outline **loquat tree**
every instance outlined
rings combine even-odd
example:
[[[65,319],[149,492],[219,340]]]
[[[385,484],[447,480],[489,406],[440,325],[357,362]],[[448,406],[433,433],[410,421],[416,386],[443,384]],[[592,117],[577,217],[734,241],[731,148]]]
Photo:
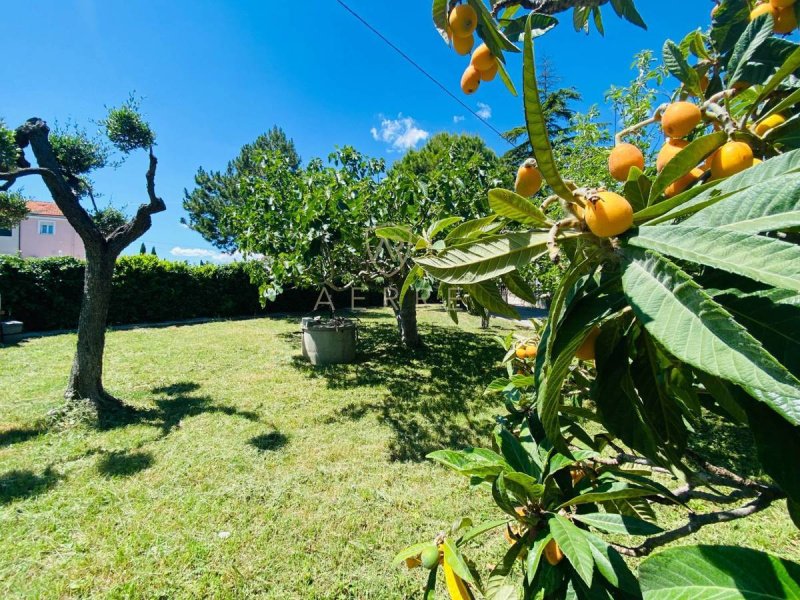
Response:
[[[150,228],[152,215],[165,210],[165,204],[155,191],[157,160],[153,150],[156,136],[140,114],[138,102],[132,98],[119,107],[111,109],[100,123],[109,142],[125,157],[138,149],[149,153],[149,165],[145,177],[148,201],[139,206],[134,216],[128,220],[116,209],[97,210],[90,173],[109,165],[109,148],[77,127],[53,130],[40,118],[30,118],[11,133],[8,129],[0,129],[0,137],[4,146],[0,151],[0,182],[0,191],[6,193],[15,183],[30,177],[39,177],[48,189],[54,202],[81,238],[86,252],[86,269],[79,321],[77,347],[65,396],[69,407],[84,400],[101,418],[125,406],[104,389],[102,379],[106,324],[115,262],[121,252]],[[84,208],[82,201],[91,200],[94,210]],[[29,148],[36,165],[32,165],[25,153]]]
[[[521,51],[512,40],[522,34],[524,109],[533,156],[522,165],[514,191],[489,190],[496,228],[487,232],[475,221],[471,232],[415,258],[417,267],[446,286],[494,288],[541,256],[569,259],[545,320],[532,336],[506,338],[505,376],[492,381],[486,392],[498,394],[508,412],[498,417],[491,448],[436,451],[428,457],[469,478],[475,492],[488,494],[504,518],[476,525],[466,517],[397,555],[396,561],[429,569],[424,597],[433,598],[440,569],[450,598],[528,599],[599,598],[800,598],[800,566],[771,553],[739,546],[673,545],[707,527],[752,516],[778,504],[800,528],[800,362],[800,248],[796,234],[800,221],[800,45],[780,36],[796,29],[799,6],[789,0],[754,5],[746,0],[724,0],[715,7],[710,28],[663,45],[664,68],[678,81],[669,101],[618,133],[609,158],[610,186],[563,179],[549,138],[535,70],[534,39],[557,24],[556,14],[571,8],[576,29],[586,29],[590,21],[602,32],[601,0],[512,0],[452,2],[434,0],[434,23],[459,51],[458,36],[478,34],[500,66],[506,53]],[[703,426],[715,435],[730,427],[751,436],[763,476],[751,477],[736,472],[736,463],[714,465],[693,433]],[[470,546],[499,530],[509,545],[486,575],[470,559]],[[668,137],[653,166],[641,145],[648,127]],[[636,25],[644,26],[631,0],[611,0],[613,11]],[[567,216],[554,221],[545,210],[557,202]],[[666,511],[683,525],[668,528],[658,518]],[[503,311],[496,293],[486,293],[487,307]],[[545,181],[551,196],[537,202]]]

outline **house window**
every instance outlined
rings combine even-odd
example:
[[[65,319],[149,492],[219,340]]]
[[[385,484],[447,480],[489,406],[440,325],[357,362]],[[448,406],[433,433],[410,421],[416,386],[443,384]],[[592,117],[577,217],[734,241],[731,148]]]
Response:
[[[12,235],[12,231],[13,230],[9,229],[0,228],[0,237],[11,237]]]
[[[54,235],[55,229],[55,223],[51,221],[39,221],[39,235]]]

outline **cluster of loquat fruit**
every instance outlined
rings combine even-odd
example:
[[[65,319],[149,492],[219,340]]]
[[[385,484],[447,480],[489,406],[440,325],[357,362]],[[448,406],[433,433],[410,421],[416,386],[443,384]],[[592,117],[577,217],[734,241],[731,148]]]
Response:
[[[448,32],[455,51],[461,55],[468,55],[472,50],[475,43],[474,35],[478,21],[478,16],[475,10],[468,4],[459,4],[452,9],[449,16],[449,27]],[[487,45],[483,43],[474,50],[470,63],[464,71],[461,81],[461,90],[468,95],[475,93],[478,89],[482,81],[492,81],[497,75],[499,68],[497,59],[491,52]]]

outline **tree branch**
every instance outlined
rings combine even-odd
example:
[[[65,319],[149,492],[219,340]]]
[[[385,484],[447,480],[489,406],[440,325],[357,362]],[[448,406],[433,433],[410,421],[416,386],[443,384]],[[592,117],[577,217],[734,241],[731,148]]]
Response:
[[[492,11],[493,16],[497,17],[502,10],[515,6],[519,6],[537,13],[542,14],[551,15],[569,10],[576,7],[594,8],[606,4],[609,0],[498,0],[493,4]]]
[[[43,177],[48,176],[54,177],[56,175],[47,169],[31,167],[28,167],[5,173],[0,171],[0,180],[7,182],[0,186],[0,191],[8,191],[18,179],[28,176],[39,176]]]
[[[67,183],[49,140],[49,128],[44,120],[37,118],[32,118],[17,129],[15,137],[20,149],[31,146],[39,168],[38,173],[42,178],[56,204],[68,221],[81,237],[87,247],[92,246],[101,246],[105,244],[105,239],[87,212],[80,204],[78,197]]]
[[[638,546],[630,547],[615,544],[611,545],[622,554],[633,557],[640,557],[649,555],[652,551],[659,547],[695,533],[705,526],[737,520],[751,516],[768,508],[774,501],[784,498],[786,494],[774,489],[770,489],[765,491],[749,503],[735,509],[713,512],[702,514],[690,513],[686,524],[681,527],[651,537]]]
[[[152,223],[151,216],[166,209],[165,202],[155,193],[155,179],[158,161],[151,147],[149,151],[149,167],[146,175],[147,191],[150,203],[140,205],[134,217],[125,225],[119,228],[108,237],[108,242],[112,252],[118,254],[126,247],[149,229]]]

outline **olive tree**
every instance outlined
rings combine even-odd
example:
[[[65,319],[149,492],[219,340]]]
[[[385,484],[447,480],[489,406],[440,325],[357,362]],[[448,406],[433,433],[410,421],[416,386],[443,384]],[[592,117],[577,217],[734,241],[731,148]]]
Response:
[[[116,260],[121,252],[150,228],[152,215],[165,210],[165,203],[156,193],[155,184],[157,159],[153,151],[156,136],[138,112],[138,103],[132,98],[118,108],[112,108],[100,123],[109,142],[125,157],[137,149],[148,152],[149,165],[145,175],[146,202],[141,204],[132,218],[122,220],[117,212],[90,210],[81,203],[87,199],[94,201],[93,185],[89,177],[91,173],[109,165],[109,152],[105,144],[75,127],[52,130],[42,118],[30,118],[13,132],[14,162],[6,161],[2,166],[0,191],[6,192],[16,183],[35,176],[43,181],[55,203],[82,240],[86,253],[86,269],[79,321],[77,347],[65,396],[71,402],[86,400],[100,414],[122,407],[122,403],[104,390],[102,378],[106,323],[111,293],[112,277]],[[3,130],[4,139],[8,139],[8,130]]]
[[[754,13],[746,0],[723,0],[715,10],[711,27],[663,44],[663,64],[677,82],[671,101],[618,133],[611,159],[627,161],[624,180],[602,189],[593,182],[564,180],[547,133],[534,62],[534,38],[556,25],[552,14],[572,8],[576,28],[602,27],[601,0],[498,0],[489,7],[481,0],[467,0],[478,20],[478,31],[498,61],[508,52],[522,52],[525,119],[531,147],[552,196],[531,201],[505,189],[488,191],[498,228],[488,233],[476,223],[471,233],[415,259],[417,267],[447,285],[484,286],[486,304],[501,306],[495,287],[541,256],[570,262],[555,292],[547,319],[534,334],[505,339],[507,374],[490,383],[486,392],[498,394],[508,412],[499,417],[490,448],[445,449],[428,457],[468,478],[476,494],[484,491],[504,517],[477,525],[465,517],[397,555],[398,562],[429,568],[425,597],[432,597],[441,566],[450,598],[556,599],[571,598],[800,598],[800,566],[773,554],[743,547],[698,544],[692,539],[702,528],[751,517],[785,500],[788,517],[800,527],[800,378],[799,347],[800,248],[795,233],[800,224],[800,83],[800,45],[772,34],[797,26],[798,6],[761,5]],[[742,475],[734,459],[727,467],[712,463],[694,434],[703,425],[715,435],[730,427],[752,438],[764,478]],[[484,577],[469,557],[476,540],[501,531],[509,545]],[[659,168],[641,168],[644,151],[628,141],[648,140],[640,133],[660,129],[670,136],[668,157]],[[609,2],[619,16],[643,25],[631,0]],[[445,33],[450,2],[434,1],[434,22]],[[565,218],[554,220],[542,209],[556,201],[564,208]],[[672,513],[660,521],[654,505]],[[522,31],[522,49],[509,40]],[[637,574],[623,557],[637,560]],[[678,539],[695,545],[672,546]]]

